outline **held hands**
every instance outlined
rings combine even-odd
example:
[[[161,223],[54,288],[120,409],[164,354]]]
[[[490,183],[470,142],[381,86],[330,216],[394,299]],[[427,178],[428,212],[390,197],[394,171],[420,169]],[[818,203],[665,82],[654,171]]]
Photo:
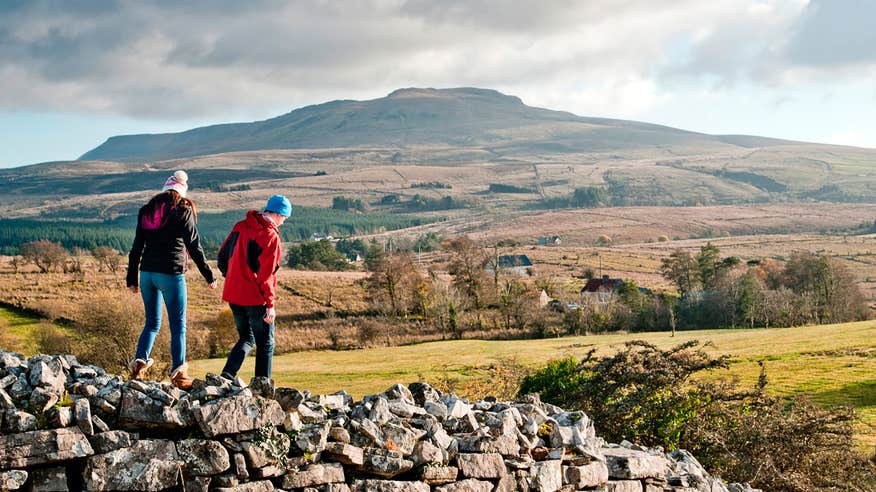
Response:
[[[276,312],[275,308],[271,307],[272,308],[267,308],[266,313],[264,317],[264,321],[268,324],[270,324],[274,323],[276,316]]]
[[[132,293],[137,294],[139,290],[138,287],[139,286],[128,286],[128,288]]]

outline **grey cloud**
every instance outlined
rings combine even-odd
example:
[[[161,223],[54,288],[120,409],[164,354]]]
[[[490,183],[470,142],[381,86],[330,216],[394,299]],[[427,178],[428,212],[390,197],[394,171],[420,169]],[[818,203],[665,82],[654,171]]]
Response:
[[[876,2],[869,0],[812,0],[803,14],[787,47],[787,53],[791,62],[802,65],[822,66],[826,65],[871,64],[876,62],[876,23]]]
[[[198,2],[121,0],[68,2],[57,0],[0,2],[0,73],[8,90],[0,91],[0,109],[90,111],[154,118],[221,118],[243,114],[264,114],[336,98],[378,97],[398,87],[474,85],[497,88],[536,87],[543,82],[554,87],[569,87],[595,81],[651,78],[656,74],[712,74],[723,79],[768,77],[770,67],[786,65],[774,48],[790,34],[771,22],[735,14],[735,6],[712,9],[709,2],[687,0],[657,7],[651,0],[609,0],[598,2],[563,0],[523,2],[508,0],[380,0],[344,2],[261,0],[218,0]],[[711,28],[711,35],[696,42],[684,66],[665,60],[666,40],[703,26]],[[811,37],[804,26],[818,23],[810,19],[797,33],[798,44]],[[808,12],[804,19],[820,17]]]

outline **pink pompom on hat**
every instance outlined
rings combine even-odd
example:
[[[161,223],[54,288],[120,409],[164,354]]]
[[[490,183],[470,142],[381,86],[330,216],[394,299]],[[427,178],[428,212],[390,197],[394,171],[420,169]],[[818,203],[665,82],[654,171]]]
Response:
[[[188,179],[187,172],[179,170],[167,179],[162,190],[162,192],[173,190],[179,193],[182,197],[186,197],[188,187],[187,183]]]

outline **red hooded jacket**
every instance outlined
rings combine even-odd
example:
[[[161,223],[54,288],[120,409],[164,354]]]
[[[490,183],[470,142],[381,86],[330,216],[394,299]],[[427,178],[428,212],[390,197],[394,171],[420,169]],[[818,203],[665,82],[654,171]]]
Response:
[[[226,279],[223,290],[223,301],[242,306],[257,306],[264,305],[268,308],[274,307],[274,300],[277,282],[276,275],[281,259],[280,237],[276,225],[254,210],[250,210],[245,219],[236,223],[231,232],[221,246],[218,257],[218,268]]]

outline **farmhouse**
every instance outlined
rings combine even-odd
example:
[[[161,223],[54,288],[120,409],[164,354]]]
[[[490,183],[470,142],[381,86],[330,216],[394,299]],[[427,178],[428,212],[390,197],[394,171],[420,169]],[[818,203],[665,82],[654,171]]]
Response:
[[[559,246],[561,243],[561,238],[557,234],[552,236],[541,236],[538,241],[539,245],[544,246]]]
[[[499,271],[513,274],[521,276],[526,276],[531,274],[533,265],[530,259],[525,255],[499,255],[496,261]],[[492,265],[488,264],[486,269],[488,273],[493,274]]]
[[[600,278],[591,278],[580,291],[583,303],[597,308],[607,306],[612,300],[623,282],[621,278],[610,278],[608,275],[604,275]]]

